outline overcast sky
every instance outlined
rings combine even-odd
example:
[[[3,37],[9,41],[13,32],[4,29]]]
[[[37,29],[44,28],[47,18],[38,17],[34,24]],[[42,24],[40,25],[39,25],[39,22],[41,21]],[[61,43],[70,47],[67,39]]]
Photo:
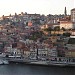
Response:
[[[66,5],[67,9],[67,13],[70,14],[70,10],[75,7],[75,0],[0,0],[0,16],[5,15],[9,15],[11,13],[12,14],[16,13],[15,12],[19,14],[21,12],[33,13],[42,14],[46,14],[44,15],[51,14],[64,14],[64,9]]]

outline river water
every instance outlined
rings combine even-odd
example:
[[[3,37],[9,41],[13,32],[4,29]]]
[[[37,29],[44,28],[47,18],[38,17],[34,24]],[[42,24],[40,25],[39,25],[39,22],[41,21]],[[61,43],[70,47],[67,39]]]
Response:
[[[75,67],[61,67],[47,66],[38,66],[32,65],[28,65],[22,64],[24,65],[20,64],[11,64],[9,65],[0,65],[0,75],[75,75]]]

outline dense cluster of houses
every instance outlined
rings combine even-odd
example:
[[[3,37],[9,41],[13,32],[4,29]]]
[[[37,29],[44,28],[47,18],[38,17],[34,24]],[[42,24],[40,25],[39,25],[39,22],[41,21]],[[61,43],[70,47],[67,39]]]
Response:
[[[0,52],[2,52],[6,54],[7,55],[21,55],[23,57],[31,59],[45,59],[43,60],[48,59],[51,57],[75,57],[75,51],[74,49],[70,49],[69,47],[71,44],[69,46],[68,41],[69,37],[64,37],[63,35],[61,36],[56,36],[52,35],[50,36],[46,36],[46,35],[42,29],[44,29],[50,27],[55,28],[53,27],[60,26],[60,30],[63,26],[66,29],[73,29],[75,25],[74,26],[74,22],[71,21],[70,15],[46,15],[48,16],[37,14],[29,14],[25,13],[21,12],[23,13],[17,15],[15,12],[15,15],[4,16],[4,14],[0,19]],[[61,32],[64,33],[64,31]],[[72,31],[71,32],[72,34]]]

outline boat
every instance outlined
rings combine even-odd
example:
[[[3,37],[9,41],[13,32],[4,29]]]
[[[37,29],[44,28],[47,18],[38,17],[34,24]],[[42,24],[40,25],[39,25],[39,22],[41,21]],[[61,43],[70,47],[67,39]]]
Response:
[[[0,60],[0,65],[6,65],[10,63],[6,60]]]
[[[0,65],[4,64],[3,63],[1,59],[0,61]]]
[[[3,64],[5,64],[5,65],[10,63],[6,60],[3,60]]]

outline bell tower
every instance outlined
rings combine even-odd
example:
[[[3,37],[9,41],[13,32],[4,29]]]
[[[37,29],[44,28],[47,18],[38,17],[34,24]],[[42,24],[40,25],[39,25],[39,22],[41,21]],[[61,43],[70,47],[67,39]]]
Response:
[[[67,11],[65,6],[64,15],[67,16]]]

